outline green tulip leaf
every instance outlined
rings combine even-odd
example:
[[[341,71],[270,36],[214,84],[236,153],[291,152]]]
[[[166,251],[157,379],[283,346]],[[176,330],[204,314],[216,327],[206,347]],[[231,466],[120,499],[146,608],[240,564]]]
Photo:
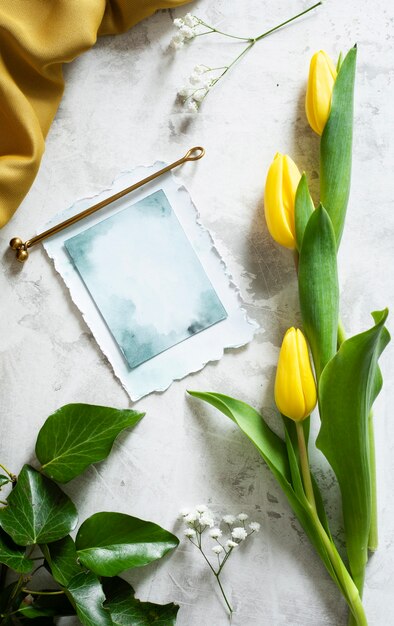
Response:
[[[103,605],[105,600],[105,596],[99,580],[93,572],[82,572],[73,577],[67,586],[66,593],[71,602],[75,608],[78,617],[84,626],[114,626],[109,612]]]
[[[9,505],[0,510],[0,525],[6,533],[10,535],[17,544],[24,546],[39,543],[48,543],[59,539],[67,535],[76,525],[78,518],[76,508],[70,499],[60,489],[57,485],[28,465],[25,465],[20,474],[16,485],[6,500]]]
[[[152,522],[142,520],[125,514],[109,512],[101,512],[90,517],[81,525],[76,538],[76,546],[79,559],[82,564],[100,576],[114,576],[130,568],[143,566],[162,557],[180,543],[177,537]]]
[[[309,191],[306,175],[303,173],[297,188],[295,200],[295,224],[297,247],[298,251],[301,250],[303,238],[306,226],[309,220],[309,219],[315,208]]]
[[[164,605],[160,605],[147,602],[142,602],[134,597],[134,590],[127,582],[118,577],[103,579],[103,588],[107,600],[104,606],[109,610],[114,626],[175,626],[179,606],[172,603]]]
[[[0,528],[0,562],[10,568],[20,573],[26,574],[31,571],[34,563],[33,561],[25,556],[25,548],[22,548],[14,543],[10,537]]]
[[[49,566],[54,579],[62,586],[67,586],[71,579],[76,575],[81,572],[81,567],[78,562],[77,554],[74,542],[71,537],[68,535],[60,540],[49,544],[39,545]]]
[[[335,237],[331,221],[324,207],[320,205],[311,215],[305,230],[299,261],[299,294],[303,325],[312,351],[316,374],[318,379],[325,366],[336,353],[337,345],[339,302],[339,293]]]
[[[340,582],[339,582],[331,564],[326,548],[323,543],[321,537],[317,531],[305,495],[301,492],[300,477],[297,473],[295,455],[291,459],[290,465],[285,442],[269,428],[262,417],[257,411],[247,404],[225,395],[216,393],[206,392],[188,391],[190,395],[203,400],[219,410],[232,420],[251,441],[259,451],[281,487],[298,519],[334,581],[345,595]]]
[[[359,590],[362,590],[371,518],[371,493],[368,418],[372,405],[381,387],[381,375],[376,362],[390,339],[384,325],[389,311],[386,310],[373,314],[376,323],[374,327],[345,341],[333,359],[328,363],[321,376],[319,388],[321,427],[316,444],[326,457],[334,471],[341,491],[347,550],[351,572]]]
[[[113,408],[84,404],[70,404],[64,406],[48,417],[38,435],[36,446],[36,455],[42,465],[41,470],[52,479],[63,484],[79,475],[90,465],[106,458],[110,452],[115,439],[121,431],[128,427],[134,426],[145,414],[130,410],[120,410]]]
[[[357,48],[353,47],[348,53],[340,66],[333,90],[330,114],[321,138],[320,153],[320,174],[321,202],[329,214],[333,224],[337,245],[339,245],[344,225],[351,181],[353,121],[353,106]]]

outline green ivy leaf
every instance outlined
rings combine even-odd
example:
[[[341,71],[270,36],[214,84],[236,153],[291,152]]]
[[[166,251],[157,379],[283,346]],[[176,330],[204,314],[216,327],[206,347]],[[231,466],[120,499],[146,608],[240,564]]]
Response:
[[[2,487],[10,482],[11,482],[9,477],[5,475],[0,474],[0,491]]]
[[[339,291],[337,271],[336,245],[334,232],[330,218],[321,204],[311,215],[305,230],[299,261],[299,270],[298,275],[300,303],[304,329],[312,351],[316,373],[318,380],[325,365],[336,353],[337,345],[339,302]]]
[[[103,607],[105,597],[99,579],[91,572],[81,572],[71,579],[66,590],[67,595],[74,606],[79,619],[84,626],[113,626],[113,624],[109,611]]]
[[[25,549],[15,544],[9,536],[0,528],[0,562],[19,573],[25,574],[31,571],[34,562],[25,556]]]
[[[179,606],[172,604],[160,605],[147,602],[142,602],[134,597],[134,590],[127,582],[118,577],[103,579],[103,588],[107,600],[104,606],[109,609],[114,626],[175,626]]]
[[[297,188],[295,200],[295,223],[297,247],[298,251],[301,250],[303,238],[306,226],[309,220],[309,219],[315,208],[309,191],[306,175],[303,173]]]
[[[62,586],[67,586],[71,579],[76,575],[81,572],[81,567],[78,562],[77,554],[74,542],[71,537],[68,535],[60,540],[49,544],[39,545],[51,570],[54,579]]]
[[[45,617],[41,616],[36,618],[32,618],[25,616],[22,615],[18,620],[18,624],[22,624],[30,626],[55,626],[55,622],[53,618],[51,617]]]
[[[143,566],[162,557],[169,551],[175,548],[179,542],[178,538],[154,523],[142,520],[125,514],[108,512],[101,512],[90,517],[81,525],[76,538],[77,553],[81,563],[98,575],[107,576],[114,576],[125,570],[130,568]]]
[[[348,53],[340,66],[333,90],[330,114],[321,138],[320,151],[320,170],[321,202],[329,214],[333,224],[337,245],[339,245],[344,225],[348,200],[350,192],[352,157],[353,117],[353,106],[357,48],[353,47]]]
[[[36,455],[42,465],[41,470],[52,479],[63,484],[79,475],[91,464],[102,460],[107,457],[110,452],[115,439],[121,431],[136,424],[145,414],[130,410],[120,410],[113,408],[84,404],[70,404],[64,406],[48,417],[38,435],[36,446]]]
[[[376,323],[374,327],[345,341],[333,359],[328,363],[321,376],[319,388],[321,427],[316,444],[326,457],[335,472],[341,490],[347,549],[351,571],[360,592],[362,591],[367,552],[371,513],[371,488],[369,458],[368,415],[381,386],[381,378],[377,363],[379,357],[389,340],[389,335],[384,326],[389,311],[386,310],[373,314]]]
[[[61,595],[49,595],[35,596],[33,600],[32,604],[26,604],[23,601],[18,610],[18,614],[22,615],[30,620],[41,617],[68,616],[76,614],[73,606],[65,594]]]
[[[39,543],[47,543],[58,540],[68,534],[76,525],[78,517],[76,509],[71,500],[61,491],[57,485],[30,466],[25,464],[19,476],[17,484],[8,497],[7,501],[9,505],[0,510],[0,525],[6,533],[10,535],[17,544],[24,546]]]

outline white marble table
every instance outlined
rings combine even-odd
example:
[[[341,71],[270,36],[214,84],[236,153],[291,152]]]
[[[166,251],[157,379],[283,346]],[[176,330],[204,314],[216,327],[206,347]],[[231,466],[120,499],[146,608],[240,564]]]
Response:
[[[224,580],[236,609],[232,626],[338,626],[346,624],[346,607],[294,518],[289,506],[255,449],[225,417],[184,395],[187,388],[215,390],[241,398],[264,411],[274,423],[273,376],[282,333],[299,319],[292,255],[276,246],[269,238],[262,214],[263,185],[267,168],[276,150],[289,153],[310,174],[316,192],[317,139],[309,132],[302,105],[309,59],[314,51],[323,47],[334,56],[357,42],[359,46],[355,120],[354,175],[348,218],[340,255],[343,317],[347,328],[356,333],[370,324],[369,312],[393,303],[393,115],[393,20],[390,0],[373,3],[368,0],[328,0],[315,14],[261,42],[209,97],[197,117],[186,116],[174,96],[196,63],[221,64],[233,57],[237,44],[210,37],[200,39],[174,56],[166,52],[175,14],[164,10],[123,36],[102,38],[94,48],[65,69],[66,91],[50,133],[40,172],[30,192],[10,224],[1,231],[1,412],[0,433],[2,460],[15,471],[33,455],[36,434],[45,417],[61,405],[75,401],[126,407],[130,403],[42,249],[35,249],[25,267],[16,266],[6,247],[11,236],[30,236],[57,211],[67,208],[78,197],[92,195],[110,183],[119,171],[160,158],[171,161],[197,143],[205,146],[208,154],[197,166],[185,167],[181,174],[244,295],[248,312],[262,327],[249,347],[227,353],[222,360],[175,384],[166,393],[148,396],[135,406],[148,414],[135,430],[120,437],[109,460],[90,470],[67,487],[84,518],[96,510],[119,510],[155,521],[170,529],[181,530],[176,518],[180,507],[206,502],[218,513],[245,511],[262,524],[262,532],[234,556]],[[381,359],[386,384],[376,406],[380,524],[380,549],[368,565],[365,604],[371,626],[387,626],[394,623],[392,584],[394,572],[394,503],[392,481],[394,466],[393,385],[392,348]],[[139,598],[181,604],[178,626],[225,626],[228,622],[221,600],[199,554],[183,541],[177,552],[160,563],[131,574]],[[191,5],[196,13],[223,28],[251,35],[308,6],[301,0],[283,2],[202,0]],[[335,489],[330,476],[326,481],[331,495],[331,514],[336,518]],[[317,457],[313,462],[319,474],[322,460]]]

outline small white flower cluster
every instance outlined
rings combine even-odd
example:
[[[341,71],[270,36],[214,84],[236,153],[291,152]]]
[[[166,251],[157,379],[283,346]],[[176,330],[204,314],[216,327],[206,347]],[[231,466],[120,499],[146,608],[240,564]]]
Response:
[[[200,505],[193,509],[183,509],[180,513],[180,517],[186,525],[184,532],[185,537],[198,548],[217,580],[222,594],[231,615],[233,612],[219,579],[222,571],[233,551],[242,542],[254,533],[260,531],[260,524],[256,522],[251,522],[248,524],[249,532],[246,527],[246,521],[249,519],[247,514],[243,513],[237,515],[224,515],[220,523],[215,525],[215,520],[213,512],[205,505]],[[208,528],[208,536],[216,543],[210,549],[216,557],[213,562],[204,551],[203,539],[203,535]],[[223,532],[219,524],[223,522],[227,527],[227,537],[223,536]]]
[[[214,83],[213,79],[206,74],[212,70],[204,65],[196,65],[192,73],[189,77],[189,83],[183,87],[178,91],[178,95],[182,100],[189,113],[197,113],[201,103]]]
[[[182,18],[178,18],[174,20],[173,24],[178,30],[171,40],[170,45],[174,50],[178,50],[183,47],[185,41],[192,39],[196,36],[196,29],[200,24],[200,20],[196,17],[189,13]]]
[[[211,550],[218,555],[222,553],[228,554],[231,550],[235,548],[250,535],[260,530],[260,524],[256,522],[251,522],[248,524],[249,532],[247,529],[245,523],[248,519],[248,514],[242,513],[236,515],[223,515],[222,522],[228,526],[230,535],[229,539],[223,538],[223,532],[220,528],[219,525],[215,526],[214,514],[210,511],[206,505],[199,505],[193,510],[185,509],[180,512],[180,516],[188,527],[184,531],[185,536],[201,549],[201,536],[208,527],[210,529],[208,533],[211,538],[217,542]],[[243,525],[234,526],[239,522]],[[195,544],[194,540],[198,541]]]
[[[189,112],[196,113],[203,100],[206,96],[209,90],[214,83],[214,79],[206,75],[212,70],[205,65],[197,65],[188,79],[188,84],[182,87],[178,92],[178,96],[182,99],[184,104]]]
[[[185,522],[189,527],[185,530],[185,535],[191,537],[196,535],[196,531],[201,532],[208,527],[213,529],[214,523],[214,519],[213,514],[206,505],[199,505],[193,510],[188,509],[184,509],[180,512],[180,516]],[[194,534],[186,534],[188,532],[192,530]]]

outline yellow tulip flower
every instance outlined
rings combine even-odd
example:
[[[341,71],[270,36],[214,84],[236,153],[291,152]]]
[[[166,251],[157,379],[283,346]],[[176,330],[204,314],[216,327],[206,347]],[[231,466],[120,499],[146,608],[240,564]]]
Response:
[[[275,402],[280,412],[296,422],[304,420],[315,407],[317,400],[316,386],[310,361],[307,343],[302,331],[293,327],[286,332],[280,351],[275,382]]]
[[[337,71],[331,59],[325,52],[321,50],[313,55],[310,64],[306,98],[306,113],[309,124],[316,133],[320,135],[322,134],[330,113],[333,87],[337,76]]]
[[[265,216],[269,232],[276,242],[288,248],[292,249],[296,249],[295,224],[295,196],[301,175],[294,161],[288,156],[277,153],[268,171],[265,188],[264,198]]]

